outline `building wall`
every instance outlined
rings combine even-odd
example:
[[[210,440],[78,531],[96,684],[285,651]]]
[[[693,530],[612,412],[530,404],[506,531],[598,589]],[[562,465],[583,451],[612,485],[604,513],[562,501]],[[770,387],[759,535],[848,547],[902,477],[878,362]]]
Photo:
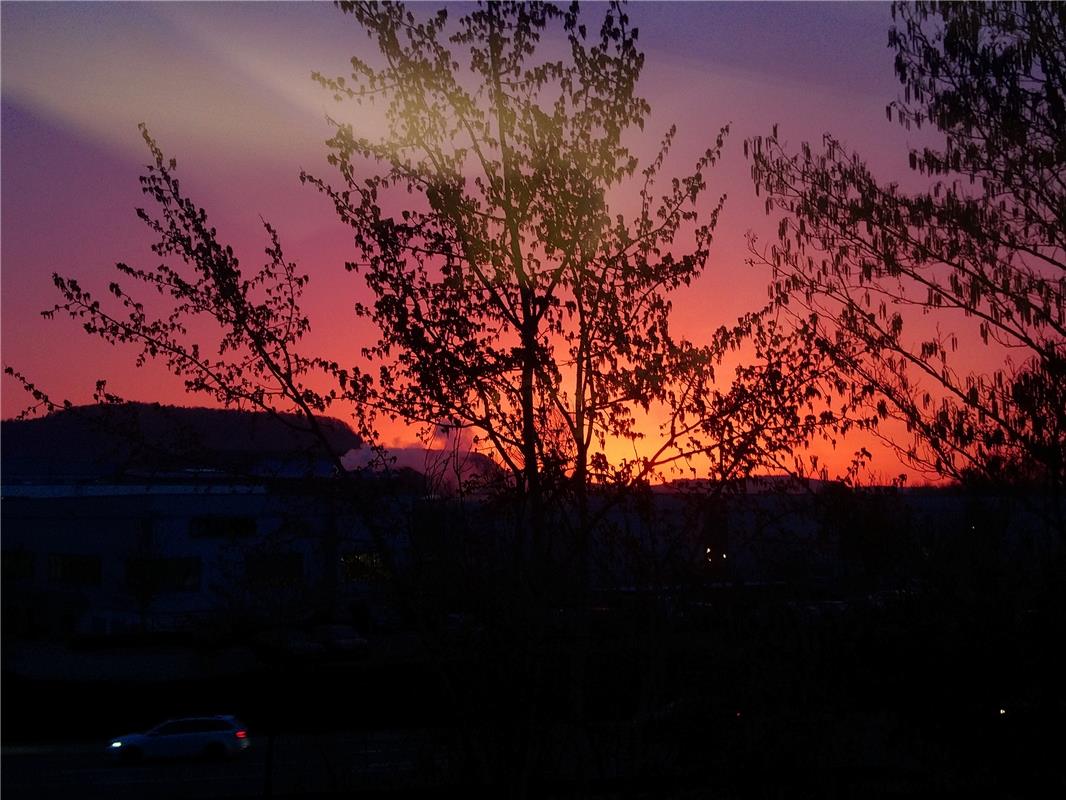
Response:
[[[335,606],[353,572],[343,564],[374,549],[366,530],[351,511],[339,510],[335,499],[315,492],[275,491],[263,485],[194,483],[135,485],[6,485],[2,504],[5,623],[9,634],[60,633],[104,634],[140,629],[155,630],[184,629],[267,618],[280,623]]]
[[[338,499],[335,482],[232,483],[208,480],[138,484],[17,484],[4,486],[2,505],[4,636],[105,635],[137,630],[159,631],[291,625],[314,616],[352,619],[372,624],[390,614],[382,600],[389,579],[368,525],[390,544],[392,559],[421,576],[455,584],[450,597],[497,565],[510,563],[506,514],[488,504],[458,512],[447,503],[391,501],[369,488],[359,509]],[[709,584],[827,584],[871,587],[899,585],[939,558],[948,565],[964,555],[1035,570],[1064,544],[1030,497],[979,497],[957,493],[861,493],[842,489],[804,494],[741,494],[716,498],[662,494],[613,507],[592,536],[589,568],[592,588],[603,590]],[[560,576],[576,565],[573,532],[560,523],[555,543]]]

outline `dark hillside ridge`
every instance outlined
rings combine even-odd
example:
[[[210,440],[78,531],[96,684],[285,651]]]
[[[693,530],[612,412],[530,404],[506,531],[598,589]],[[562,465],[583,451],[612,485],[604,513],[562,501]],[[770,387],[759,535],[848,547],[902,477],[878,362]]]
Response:
[[[271,415],[265,412],[129,403],[72,407],[38,419],[2,421],[2,475],[4,482],[45,479],[115,479],[127,477],[164,477],[169,474],[211,471],[262,476],[274,475],[290,477],[330,474],[332,467],[327,450],[309,430],[305,420],[298,414]],[[340,456],[362,445],[361,439],[346,423],[333,417],[319,420],[333,452]]]

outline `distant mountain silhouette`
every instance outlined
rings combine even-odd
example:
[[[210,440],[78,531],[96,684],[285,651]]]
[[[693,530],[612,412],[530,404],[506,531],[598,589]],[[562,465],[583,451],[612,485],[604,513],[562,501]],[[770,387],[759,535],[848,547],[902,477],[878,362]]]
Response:
[[[461,479],[467,490],[492,485],[498,485],[503,478],[503,474],[499,466],[487,455],[467,450],[457,454],[448,449],[419,446],[401,446],[387,448],[390,470],[406,470],[424,476],[430,490],[448,493],[455,492]],[[374,462],[375,454],[367,450],[349,452],[343,459],[344,466],[352,470],[376,469]]]
[[[216,471],[240,475],[297,477],[329,474],[332,468],[325,450],[298,414],[282,414],[277,417],[261,412],[130,403],[74,407],[35,419],[2,421],[2,480],[117,478],[139,476],[162,476],[193,471]],[[360,438],[346,423],[329,417],[320,420],[331,449],[340,456],[362,445]]]

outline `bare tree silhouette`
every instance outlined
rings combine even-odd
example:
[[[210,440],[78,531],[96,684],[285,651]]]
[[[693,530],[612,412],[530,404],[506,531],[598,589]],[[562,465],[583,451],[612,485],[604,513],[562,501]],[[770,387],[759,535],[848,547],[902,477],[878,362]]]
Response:
[[[340,185],[305,173],[301,177],[327,194],[353,233],[358,257],[346,266],[364,276],[373,301],[356,311],[373,322],[380,336],[364,353],[378,370],[370,392],[377,407],[435,428],[472,431],[478,444],[511,474],[513,486],[529,505],[523,532],[533,553],[543,546],[545,504],[565,488],[581,521],[588,515],[585,491],[590,482],[635,484],[659,477],[663,470],[702,458],[701,467],[722,480],[774,465],[822,428],[842,422],[822,401],[832,390],[826,355],[778,328],[764,308],[697,344],[676,335],[670,325],[671,295],[696,281],[704,269],[723,197],[705,207],[706,172],[720,157],[728,125],[687,176],[671,179],[661,197],[656,192],[676,130],[670,128],[654,161],[642,169],[626,143],[627,132],[643,128],[650,106],[635,92],[644,58],[627,15],[615,4],[606,9],[597,36],[581,22],[576,5],[565,12],[546,4],[486,4],[450,24],[447,10],[421,21],[401,4],[341,3],[378,46],[382,67],[354,58],[350,76],[315,76],[341,102],[382,107],[387,128],[376,138],[335,119],[330,159],[340,172]],[[606,443],[642,439],[642,411],[662,417],[645,455],[610,460]],[[753,361],[736,372],[732,385],[714,372],[725,354],[745,345],[754,351]],[[632,221],[610,209],[610,193],[631,187],[639,194],[639,211]],[[540,38],[558,27],[565,42],[566,58],[540,54]],[[693,250],[675,254],[680,233],[692,233]]]
[[[364,276],[372,301],[355,309],[377,327],[377,340],[364,350],[367,365],[348,366],[301,350],[311,320],[300,299],[308,278],[284,258],[278,234],[267,222],[267,263],[250,276],[176,179],[176,166],[142,127],[153,160],[141,183],[157,212],[137,211],[159,238],[153,249],[163,262],[151,270],[117,264],[118,278],[101,298],[70,278],[54,276],[63,299],[48,315],[66,314],[105,342],[136,347],[139,366],[155,360],[183,379],[190,394],[207,395],[220,405],[265,410],[310,431],[328,448],[321,416],[341,402],[354,410],[359,435],[373,444],[376,413],[468,436],[509,475],[491,530],[511,530],[510,567],[488,586],[481,610],[492,632],[482,665],[513,701],[486,737],[467,736],[472,762],[483,778],[519,797],[527,793],[543,747],[545,680],[559,666],[544,646],[561,552],[576,581],[563,592],[580,603],[588,601],[592,535],[611,531],[610,509],[671,470],[700,471],[718,485],[761,469],[790,469],[796,452],[818,435],[832,436],[856,424],[834,399],[856,395],[836,374],[831,351],[778,324],[772,304],[693,343],[671,330],[671,295],[691,285],[703,272],[723,197],[704,206],[707,172],[719,158],[728,129],[723,128],[689,174],[658,187],[676,130],[669,129],[653,162],[642,169],[624,141],[643,127],[650,106],[635,93],[643,62],[635,28],[617,3],[604,9],[598,34],[588,31],[575,4],[565,11],[548,4],[485,4],[451,22],[445,10],[421,19],[400,4],[340,3],[376,43],[384,67],[353,59],[351,77],[315,77],[340,101],[383,104],[388,131],[378,140],[335,120],[329,158],[340,174],[341,185],[304,173],[300,178],[325,193],[353,232],[357,257],[346,266]],[[404,604],[423,622],[434,615],[433,597],[388,559],[387,524],[367,510],[368,524]],[[590,621],[584,614],[569,658],[573,717],[582,725]],[[609,195],[631,188],[638,200],[635,220],[611,210]],[[648,436],[646,454],[610,459],[609,441],[637,442]],[[565,56],[539,59],[541,36],[561,32]],[[728,354],[745,354],[732,375],[718,374]],[[38,402],[60,407],[13,369]],[[423,627],[430,652],[440,640],[429,622]],[[693,249],[678,255],[673,248],[690,234]],[[348,476],[338,453],[330,451],[339,476]],[[329,390],[312,388],[331,378]]]

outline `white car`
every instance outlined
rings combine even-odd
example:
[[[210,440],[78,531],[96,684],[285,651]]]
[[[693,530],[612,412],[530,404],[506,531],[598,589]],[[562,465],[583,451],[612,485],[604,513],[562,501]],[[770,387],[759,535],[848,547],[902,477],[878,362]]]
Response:
[[[233,717],[221,716],[195,717],[169,720],[143,733],[134,733],[111,739],[108,752],[120,760],[132,762],[147,758],[223,758],[235,755],[247,749],[250,743],[246,727]]]

